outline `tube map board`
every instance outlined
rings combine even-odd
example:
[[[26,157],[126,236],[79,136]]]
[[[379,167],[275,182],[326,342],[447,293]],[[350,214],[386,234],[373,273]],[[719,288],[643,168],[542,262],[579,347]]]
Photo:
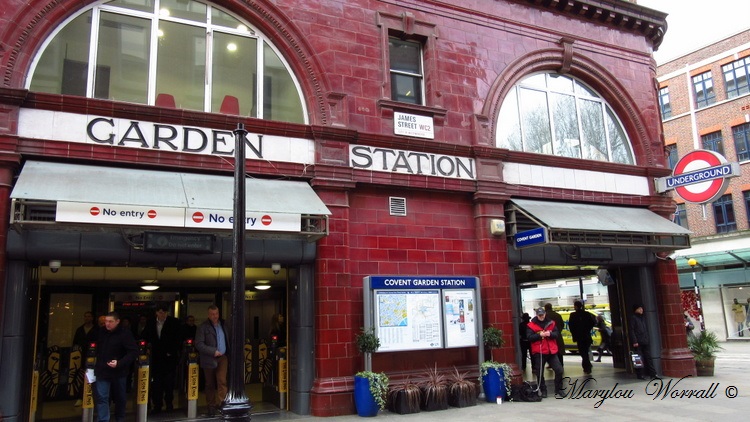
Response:
[[[373,294],[370,298],[372,305],[372,324],[381,343],[378,352],[467,347],[476,347],[478,343],[477,279],[473,277],[437,277],[371,276],[364,279]]]

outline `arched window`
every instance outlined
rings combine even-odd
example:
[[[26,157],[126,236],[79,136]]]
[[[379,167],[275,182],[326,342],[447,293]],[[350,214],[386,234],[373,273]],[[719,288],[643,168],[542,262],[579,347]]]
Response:
[[[505,99],[500,110],[497,127],[496,142],[497,147],[520,151],[629,164],[634,164],[634,156],[631,144],[619,120],[609,105],[593,90],[574,78],[556,73],[542,73],[529,76],[519,82],[509,93]]]
[[[232,114],[306,124],[306,114],[299,84],[276,49],[252,26],[212,5],[192,0],[116,0],[99,4],[84,10],[61,25],[36,58],[27,84],[30,91],[72,95],[202,111]]]

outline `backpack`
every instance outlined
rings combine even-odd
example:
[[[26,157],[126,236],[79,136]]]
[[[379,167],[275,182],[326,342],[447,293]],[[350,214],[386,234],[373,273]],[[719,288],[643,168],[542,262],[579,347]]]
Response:
[[[536,384],[532,384],[528,382],[523,383],[518,385],[511,385],[511,400],[517,402],[538,402],[542,401],[542,397],[537,390]]]

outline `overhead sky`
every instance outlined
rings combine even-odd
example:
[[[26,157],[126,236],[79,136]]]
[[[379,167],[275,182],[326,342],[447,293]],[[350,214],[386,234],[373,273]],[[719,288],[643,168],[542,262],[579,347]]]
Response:
[[[668,27],[663,43],[654,54],[655,60],[659,64],[743,30],[750,29],[750,0],[638,0],[637,4],[653,9],[668,13],[667,19]]]

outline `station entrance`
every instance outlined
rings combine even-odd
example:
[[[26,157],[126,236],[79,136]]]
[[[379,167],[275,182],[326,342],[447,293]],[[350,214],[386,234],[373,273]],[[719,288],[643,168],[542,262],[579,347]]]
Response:
[[[52,272],[49,267],[40,267],[37,272],[39,281],[38,296],[39,309],[36,325],[34,371],[38,384],[32,387],[31,395],[36,397],[35,421],[79,421],[86,412],[87,402],[84,380],[88,342],[96,342],[97,319],[114,310],[120,315],[120,325],[132,332],[137,341],[144,339],[145,326],[153,319],[158,308],[164,308],[179,321],[179,337],[182,343],[174,373],[174,401],[157,414],[151,414],[151,399],[148,405],[148,420],[176,420],[188,417],[191,376],[197,376],[198,393],[195,405],[197,417],[206,412],[203,372],[199,370],[191,375],[189,353],[195,338],[196,328],[206,320],[208,306],[218,305],[222,319],[231,319],[230,276],[224,268],[198,268],[182,270],[116,267],[63,267]],[[286,410],[285,372],[279,373],[279,367],[285,368],[287,337],[287,268],[281,268],[276,275],[270,268],[248,268],[246,275],[244,353],[244,384],[255,414]],[[139,380],[139,366],[137,361],[131,369],[126,383],[128,394],[128,420],[136,420],[138,397],[144,386]],[[79,327],[84,327],[85,343],[76,334]],[[142,290],[141,286],[159,289],[148,291]],[[150,345],[144,340],[145,349],[148,353]]]

